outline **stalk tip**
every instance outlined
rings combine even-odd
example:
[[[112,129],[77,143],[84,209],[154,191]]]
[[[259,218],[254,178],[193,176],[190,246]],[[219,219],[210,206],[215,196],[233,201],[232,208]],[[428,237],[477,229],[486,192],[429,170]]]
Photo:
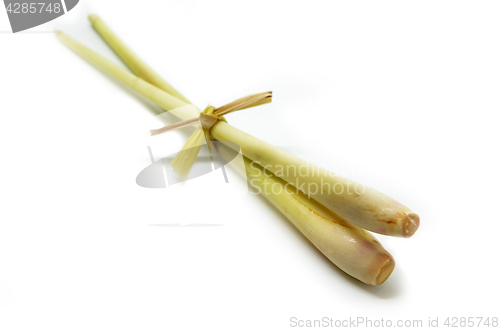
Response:
[[[57,38],[59,38],[61,41],[62,39],[65,35],[65,33],[59,30],[54,30],[55,33]]]
[[[413,213],[411,213],[404,219],[403,224],[403,235],[405,238],[409,238],[414,235],[414,233],[418,230],[420,223],[420,219],[418,215]]]
[[[93,23],[95,20],[99,19],[98,15],[92,14],[91,13],[88,17],[89,21]]]
[[[374,285],[378,286],[379,285],[383,284],[389,277],[392,273],[395,267],[395,262],[394,258],[390,255],[389,254],[387,261],[383,264],[377,277]]]

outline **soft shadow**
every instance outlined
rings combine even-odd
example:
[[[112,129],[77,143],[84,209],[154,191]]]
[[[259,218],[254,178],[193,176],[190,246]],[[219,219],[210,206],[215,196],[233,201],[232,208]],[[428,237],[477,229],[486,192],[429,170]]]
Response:
[[[279,210],[270,202],[264,197],[260,196],[264,203],[269,212],[275,214],[277,219],[278,217],[296,238],[299,241],[310,250],[311,254],[317,257],[319,262],[323,264],[339,277],[344,279],[353,286],[358,288],[363,291],[381,299],[393,299],[400,296],[402,293],[402,275],[396,266],[394,271],[386,282],[379,286],[374,286],[365,284],[349,275],[343,271],[334,264],[313,245]],[[256,195],[260,195],[254,188],[249,185],[249,190]]]

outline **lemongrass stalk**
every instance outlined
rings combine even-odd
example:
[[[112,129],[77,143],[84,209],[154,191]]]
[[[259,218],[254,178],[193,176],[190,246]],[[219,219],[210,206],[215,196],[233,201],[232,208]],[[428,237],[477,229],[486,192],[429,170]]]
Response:
[[[282,179],[295,186],[299,190],[318,201],[350,222],[363,228],[380,234],[404,237],[411,237],[417,229],[419,224],[419,217],[408,208],[384,194],[320,168],[239,130],[223,122],[219,122],[211,128],[211,134],[214,139],[221,141],[230,141],[239,145],[244,155]]]
[[[296,187],[348,221],[367,230],[386,235],[410,238],[419,227],[419,217],[408,208],[384,194],[341,177],[311,164],[241,131],[220,120],[210,130],[213,138],[222,141],[230,141],[239,144],[244,155],[258,164]],[[63,34],[59,32],[58,36],[78,53],[87,58],[96,65],[167,110],[175,106],[182,107],[185,103],[160,89],[144,81],[97,54]],[[184,121],[193,117],[184,112],[174,113],[175,109],[172,113]]]
[[[203,139],[202,132],[202,130],[198,128],[198,129],[194,131],[192,135],[190,136],[181,149],[179,153],[177,153],[176,157],[174,157],[170,163],[171,167],[175,167],[183,156],[183,152],[192,148],[197,145],[195,144],[200,141],[200,137]],[[204,141],[202,140],[201,140],[202,143]]]
[[[169,164],[173,167],[173,171],[177,174],[183,179],[187,178],[192,166],[193,165],[202,146],[205,142],[204,132],[201,128],[197,128],[186,142],[181,150],[173,159]]]
[[[188,99],[184,97],[181,93],[174,88],[152,69],[115,34],[103,20],[96,15],[89,15],[89,19],[92,25],[97,32],[120,57],[135,74],[153,85],[163,90],[186,103],[190,103]]]
[[[159,88],[133,74],[129,71],[112,62],[83,45],[62,32],[56,31],[57,37],[70,48],[85,59],[112,76],[116,79],[151,101],[165,110],[170,111],[175,115],[190,118],[198,116],[197,112],[193,110],[194,107],[189,108],[187,103],[173,96]],[[161,114],[162,112],[157,113]]]
[[[244,156],[245,169],[235,168],[241,173],[246,172],[248,182],[267,199],[322,253],[333,263],[342,270],[353,277],[369,285],[379,285],[385,282],[391,274],[395,267],[394,259],[370,233],[348,222],[325,207],[315,200],[302,193],[289,188],[287,182],[264,170]],[[223,143],[218,143],[216,150],[222,157],[227,158],[235,153]],[[230,164],[236,166],[235,162]]]
[[[349,275],[369,285],[380,285],[388,279],[395,267],[395,260],[370,233],[344,220],[315,200],[302,193],[282,194],[275,194],[272,189],[266,193],[264,189],[277,186],[281,189],[285,189],[287,182],[273,175],[268,178],[263,172],[258,176],[251,177],[252,185],[263,192],[264,196],[300,230],[304,236],[332,262]],[[246,159],[245,165],[249,169],[251,161]]]

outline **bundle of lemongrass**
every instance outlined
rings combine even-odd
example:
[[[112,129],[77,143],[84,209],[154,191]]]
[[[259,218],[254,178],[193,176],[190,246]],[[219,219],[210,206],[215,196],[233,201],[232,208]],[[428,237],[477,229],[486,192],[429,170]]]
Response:
[[[243,132],[216,117],[207,129],[198,127],[193,135],[183,149],[201,144],[205,138],[203,130],[216,140],[233,142],[240,146],[245,162],[245,171],[253,186],[260,188],[260,192],[302,232],[324,255],[342,270],[366,284],[379,285],[385,282],[394,269],[395,263],[393,258],[367,230],[386,235],[407,238],[412,236],[419,227],[419,217],[408,208],[389,197],[375,190],[345,179],[302,160]],[[62,32],[56,32],[59,39],[81,56],[148,99],[183,120],[191,120],[191,124],[198,123],[199,114],[185,109],[191,103],[140,59],[130,48],[125,45],[99,17],[92,14],[89,18],[94,28],[130,69],[131,72],[113,63],[74,40]],[[306,175],[302,175],[305,171],[289,173],[283,169],[306,169]],[[208,108],[211,117],[222,109]],[[344,188],[339,192],[332,193],[331,188]],[[224,156],[224,148],[219,148],[218,152]],[[271,187],[280,188],[269,191],[264,188]],[[256,105],[268,102],[260,100]],[[331,189],[324,190],[325,185]]]

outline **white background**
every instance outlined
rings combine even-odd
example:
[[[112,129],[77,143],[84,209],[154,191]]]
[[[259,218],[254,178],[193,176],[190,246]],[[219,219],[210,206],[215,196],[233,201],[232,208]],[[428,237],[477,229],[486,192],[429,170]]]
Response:
[[[442,326],[446,317],[499,317],[499,225],[498,124],[500,77],[500,1],[204,1],[184,0],[124,2],[84,0],[63,17],[23,33],[11,34],[6,12],[0,9],[0,161],[0,330],[289,330],[291,316],[302,320],[323,318],[420,319],[437,318]],[[188,187],[155,191],[137,186],[134,178],[149,162],[146,137],[151,125],[150,104],[107,77],[64,47],[50,31],[59,28],[115,62],[120,62],[95,33],[85,16],[96,12],[154,68],[198,106],[220,105],[249,94],[272,90],[274,103],[228,115],[230,124],[301,157],[392,196],[421,215],[421,228],[411,240],[377,236],[398,262],[392,277],[381,287],[369,287],[339,271],[261,196],[234,197],[229,184],[204,193]],[[176,153],[187,137],[184,131],[162,136],[171,153]],[[154,226],[155,224],[217,223],[224,226],[204,227]],[[233,180],[232,185],[246,187],[242,181]]]

